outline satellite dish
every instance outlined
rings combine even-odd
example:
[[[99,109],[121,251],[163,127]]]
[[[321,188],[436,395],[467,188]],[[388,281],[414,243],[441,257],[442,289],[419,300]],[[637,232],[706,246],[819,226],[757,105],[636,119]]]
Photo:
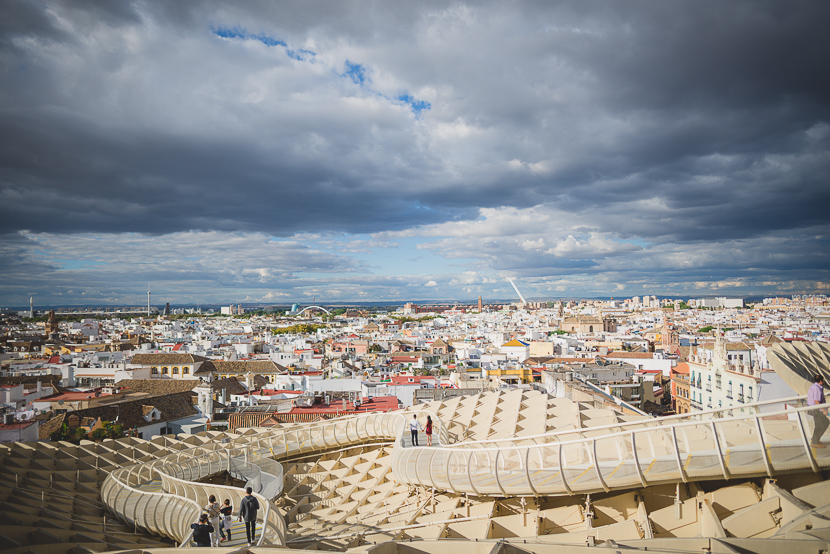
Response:
[[[58,403],[58,405],[62,406],[63,404],[64,406],[64,400],[59,400]]]

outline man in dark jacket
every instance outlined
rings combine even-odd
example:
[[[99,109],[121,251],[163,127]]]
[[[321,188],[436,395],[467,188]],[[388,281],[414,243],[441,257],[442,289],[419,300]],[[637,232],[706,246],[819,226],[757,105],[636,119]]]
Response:
[[[199,522],[191,524],[191,529],[193,529],[193,540],[197,545],[199,547],[211,547],[211,535],[214,531],[214,527],[208,523],[208,514],[202,514],[200,517]]]
[[[241,501],[239,513],[239,521],[245,521],[246,533],[249,546],[254,544],[255,540],[256,524],[257,512],[260,508],[257,498],[252,495],[252,487],[246,487],[246,495]]]

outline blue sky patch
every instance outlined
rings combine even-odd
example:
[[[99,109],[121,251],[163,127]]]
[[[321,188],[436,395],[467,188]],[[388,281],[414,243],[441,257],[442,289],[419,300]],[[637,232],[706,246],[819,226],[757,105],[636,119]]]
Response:
[[[309,61],[316,56],[315,52],[304,49],[290,49],[285,41],[261,33],[257,34],[250,34],[247,30],[236,27],[231,28],[225,27],[220,27],[213,29],[214,34],[222,38],[248,40],[256,40],[270,47],[280,46],[284,48],[287,55],[294,60],[303,61]]]
[[[305,61],[310,59],[317,55],[315,52],[303,49],[299,49],[295,50],[286,48],[286,52],[289,57],[296,60],[301,61]]]
[[[262,33],[258,34],[250,34],[247,30],[237,27],[231,28],[223,27],[219,27],[213,30],[217,36],[224,38],[250,40],[256,40],[270,47],[279,46],[287,48],[287,43],[279,39],[266,35]]]
[[[406,104],[410,105],[413,112],[418,117],[422,111],[431,109],[431,104],[426,101],[416,99],[406,92],[398,96],[398,100]]]
[[[345,66],[345,71],[341,76],[348,77],[356,84],[361,85],[365,84],[367,80],[366,69],[362,64],[356,64],[346,59]]]

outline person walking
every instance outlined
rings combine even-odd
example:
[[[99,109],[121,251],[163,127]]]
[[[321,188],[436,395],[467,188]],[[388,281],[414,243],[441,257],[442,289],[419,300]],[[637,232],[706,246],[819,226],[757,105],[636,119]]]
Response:
[[[213,532],[213,527],[208,522],[208,514],[201,514],[198,523],[191,524],[191,528],[193,531],[193,540],[198,547],[211,547],[211,535]]]
[[[431,416],[427,415],[427,420],[425,429],[425,433],[427,437],[427,446],[431,446],[431,439],[433,428],[433,423],[431,419]]]
[[[220,542],[224,542],[226,540],[232,540],[231,533],[233,508],[229,499],[224,499],[224,505],[219,509],[222,517],[222,527],[219,528],[222,535]],[[225,537],[225,529],[227,532],[227,537]]]
[[[812,436],[811,443],[813,448],[825,448],[825,445],[821,443],[821,438],[830,424],[827,415],[827,408],[818,408],[810,411],[814,421],[814,431]],[[814,378],[814,382],[808,390],[807,401],[808,406],[813,406],[825,404],[826,400],[823,388],[824,379],[822,375],[818,374]]]
[[[412,446],[419,446],[418,441],[418,429],[423,430],[420,424],[417,420],[417,415],[413,413],[413,419],[409,423],[409,427],[411,432]]]
[[[245,521],[246,533],[248,544],[251,547],[255,541],[257,511],[261,508],[257,499],[252,494],[252,487],[246,487],[246,495],[241,501],[239,513],[239,521]]]
[[[217,547],[220,541],[220,529],[221,519],[220,506],[216,499],[215,495],[210,495],[208,504],[205,507],[208,517],[209,522],[213,527],[214,531],[212,533],[212,546]]]

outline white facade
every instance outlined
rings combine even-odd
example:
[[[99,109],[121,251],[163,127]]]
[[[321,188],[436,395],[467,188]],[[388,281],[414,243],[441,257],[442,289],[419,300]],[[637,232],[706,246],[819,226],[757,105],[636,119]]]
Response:
[[[748,364],[750,351],[740,350],[729,350],[722,337],[718,336],[712,351],[699,346],[696,354],[692,356],[689,362],[690,392],[692,410],[704,410],[739,406],[759,401],[759,385],[761,385],[761,373],[758,368]]]

